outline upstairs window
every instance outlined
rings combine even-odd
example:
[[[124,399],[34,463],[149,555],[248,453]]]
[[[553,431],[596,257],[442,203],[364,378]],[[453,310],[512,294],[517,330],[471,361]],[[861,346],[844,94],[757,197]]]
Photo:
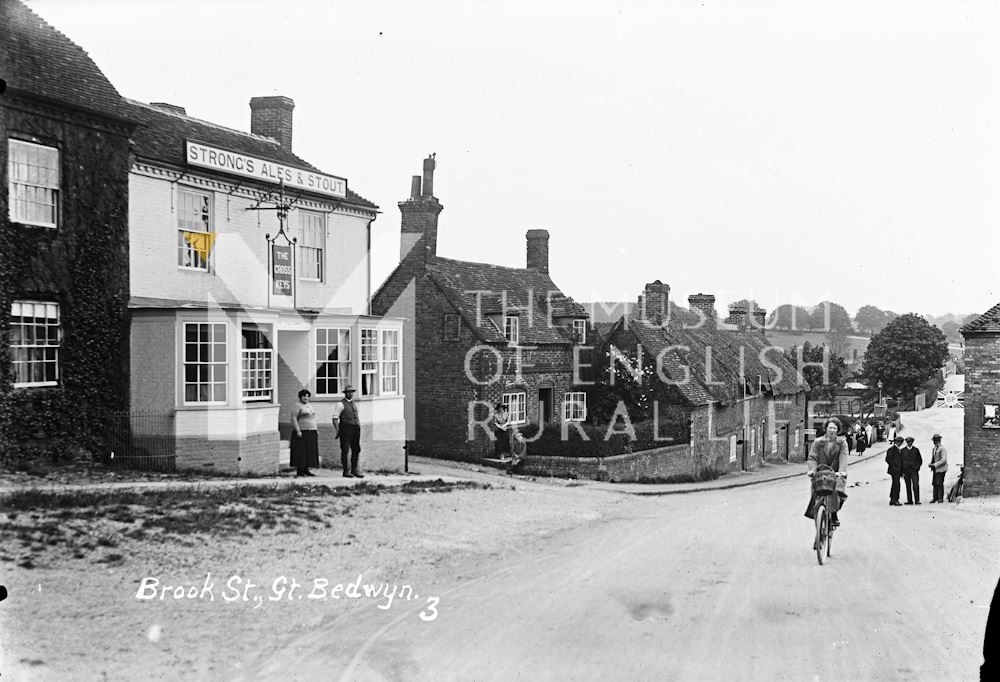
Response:
[[[299,221],[299,233],[298,237],[299,253],[299,275],[302,280],[324,281],[324,262],[326,235],[325,214],[308,211],[298,211]]]
[[[215,235],[211,228],[212,201],[209,193],[179,187],[177,212],[178,222],[178,266],[208,272],[212,270],[212,257]]]
[[[32,301],[14,301],[11,306],[10,341],[14,388],[49,386],[58,384],[59,364],[60,329],[59,306],[55,303]]]
[[[10,139],[8,152],[9,208],[9,218],[12,222],[56,228],[58,216],[58,203],[60,183],[59,168],[59,151],[54,148],[14,139]]]
[[[582,319],[573,320],[573,329],[577,342],[582,344],[586,343],[587,325],[587,321]]]
[[[509,316],[505,316],[505,322],[504,331],[505,337],[510,344],[515,345],[519,344],[519,320],[517,316],[507,315]]]

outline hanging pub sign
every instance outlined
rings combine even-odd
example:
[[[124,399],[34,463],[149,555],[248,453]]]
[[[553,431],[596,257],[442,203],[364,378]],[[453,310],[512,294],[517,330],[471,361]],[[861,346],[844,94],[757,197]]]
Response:
[[[293,273],[292,246],[272,244],[272,291],[273,295],[288,296],[293,296]]]

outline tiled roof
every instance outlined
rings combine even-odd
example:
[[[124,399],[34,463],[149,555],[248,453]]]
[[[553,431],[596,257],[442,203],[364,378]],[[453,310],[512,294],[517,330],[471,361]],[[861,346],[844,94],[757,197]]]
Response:
[[[974,320],[961,327],[961,332],[963,335],[979,333],[1000,333],[1000,305],[999,303],[985,313]]]
[[[134,150],[138,157],[149,160],[164,162],[178,167],[186,165],[185,140],[189,140],[290,166],[306,169],[321,173],[322,171],[285,149],[274,139],[228,128],[133,100],[125,100],[132,117],[142,123],[133,136]],[[348,189],[347,200],[351,204],[377,209],[377,205]]]
[[[8,90],[44,98],[119,119],[127,118],[126,109],[118,92],[84,50],[18,0],[0,0],[0,77],[5,78]]]
[[[684,322],[672,320],[664,327],[651,325],[642,321],[625,318],[624,322],[636,336],[646,353],[655,358],[664,351],[663,371],[668,377],[678,383],[678,389],[692,405],[702,405],[713,401],[731,405],[744,394],[740,380],[740,349],[743,349],[743,375],[754,388],[759,375],[775,395],[793,395],[808,388],[807,384],[797,385],[797,370],[779,350],[768,350],[763,356],[768,363],[779,369],[781,373],[761,362],[761,352],[772,347],[759,332],[715,329],[709,327],[685,328]],[[706,363],[708,359],[711,364],[710,371]]]
[[[570,298],[563,296],[548,274],[533,270],[506,267],[434,257],[428,260],[427,273],[482,340],[488,342],[504,342],[505,338],[502,330],[489,319],[488,315],[502,313],[504,292],[508,310],[514,309],[519,317],[519,343],[523,345],[546,344],[570,344],[575,340],[570,331],[558,324],[558,318],[550,325],[549,303],[547,299],[549,292],[560,292],[551,296],[551,317],[587,318],[587,312],[577,303]],[[495,293],[481,295],[480,306],[481,315],[477,325],[477,295],[469,291],[489,291]]]

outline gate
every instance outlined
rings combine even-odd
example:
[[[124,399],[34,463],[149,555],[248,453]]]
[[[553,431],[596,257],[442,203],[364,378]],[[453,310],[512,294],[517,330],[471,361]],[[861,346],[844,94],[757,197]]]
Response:
[[[165,413],[133,412],[115,412],[109,416],[106,438],[108,449],[106,460],[108,464],[125,468],[167,472],[175,471],[176,461],[176,444],[174,415]]]

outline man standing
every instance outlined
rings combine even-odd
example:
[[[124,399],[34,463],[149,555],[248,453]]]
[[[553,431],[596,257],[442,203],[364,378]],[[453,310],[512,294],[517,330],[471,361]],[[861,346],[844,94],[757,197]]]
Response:
[[[887,466],[887,471],[892,480],[890,491],[890,506],[902,506],[899,501],[900,485],[900,478],[903,472],[902,453],[899,447],[903,442],[903,438],[897,436],[894,440],[892,445],[888,448],[885,459]]]
[[[356,405],[352,402],[355,391],[353,386],[349,385],[344,388],[344,398],[334,405],[332,418],[336,436],[340,441],[343,477],[365,478],[358,470],[358,463],[360,451],[360,421]],[[348,464],[348,451],[351,452],[350,468]]]
[[[944,503],[944,479],[948,466],[946,449],[941,444],[942,438],[940,434],[935,434],[932,436],[933,448],[931,462],[929,468],[933,471],[932,480],[932,503]]]
[[[920,505],[919,494],[919,470],[922,464],[922,458],[918,448],[913,447],[914,437],[910,436],[905,439],[905,446],[902,450],[902,457],[903,475],[907,499],[906,505]]]

